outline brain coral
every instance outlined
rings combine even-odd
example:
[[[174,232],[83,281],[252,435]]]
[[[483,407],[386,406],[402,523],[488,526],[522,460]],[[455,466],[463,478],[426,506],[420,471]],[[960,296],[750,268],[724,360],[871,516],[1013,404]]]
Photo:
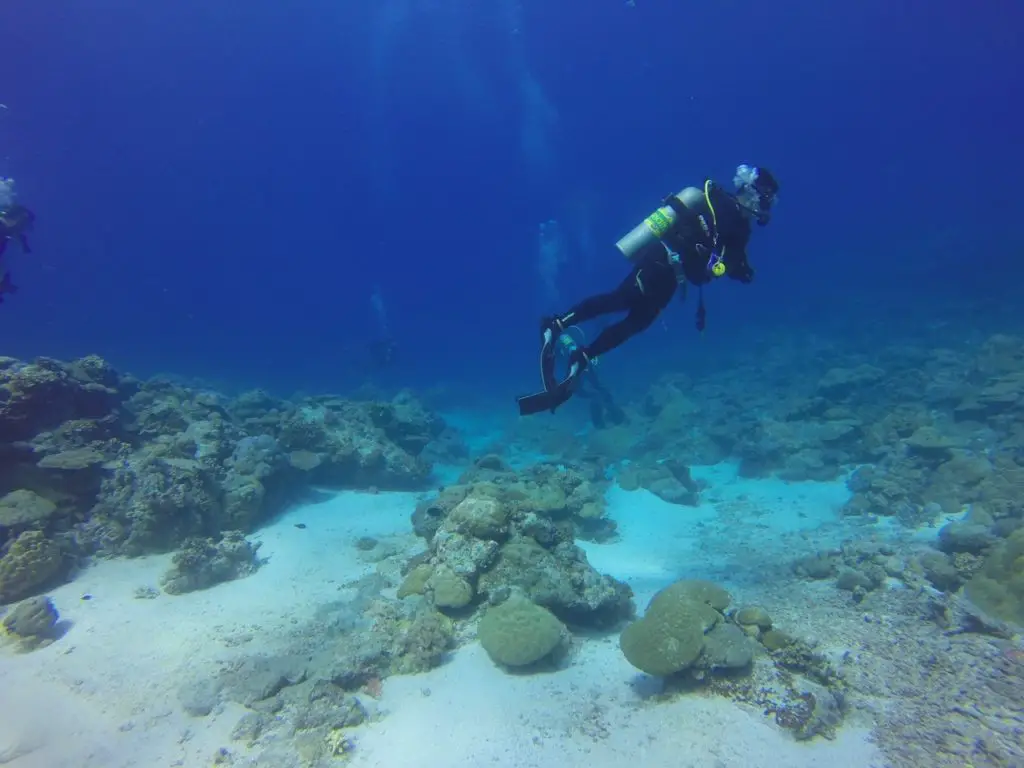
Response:
[[[512,667],[526,666],[537,662],[550,654],[561,645],[566,634],[565,627],[551,612],[518,595],[512,595],[508,600],[487,610],[478,627],[478,636],[483,647],[494,662]]]
[[[993,550],[978,573],[965,586],[965,594],[977,607],[996,618],[1024,628],[1024,529],[1019,529]]]
[[[710,582],[693,580],[683,580],[668,586],[653,597],[644,617],[627,626],[620,636],[620,647],[627,660],[635,667],[646,673],[657,676],[667,676],[684,670],[698,660],[705,643],[705,634],[721,620],[720,610],[724,610],[732,600],[725,590]]]
[[[9,550],[0,560],[0,603],[9,602],[29,595],[55,577],[60,570],[62,563],[61,553],[57,544],[47,539],[43,533],[38,531],[26,531],[16,538]]]

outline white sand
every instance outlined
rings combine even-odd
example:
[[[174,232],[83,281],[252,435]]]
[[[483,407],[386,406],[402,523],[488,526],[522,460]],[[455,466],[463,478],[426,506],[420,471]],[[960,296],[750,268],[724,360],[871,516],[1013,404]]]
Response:
[[[64,618],[74,623],[67,635],[52,646],[28,655],[0,655],[0,764],[23,768],[151,768],[161,766],[208,766],[218,747],[229,746],[244,766],[243,749],[227,737],[244,710],[231,704],[203,718],[188,717],[176,699],[177,688],[190,676],[208,676],[230,659],[270,651],[322,604],[342,596],[344,583],[374,569],[359,559],[351,543],[359,536],[405,536],[416,497],[406,494],[365,495],[345,493],[329,501],[295,510],[257,535],[270,562],[251,577],[188,596],[134,599],[135,588],[155,584],[167,565],[167,556],[101,563],[51,595]],[[637,674],[621,657],[615,637],[584,640],[568,668],[543,675],[511,676],[496,669],[476,644],[461,648],[449,663],[424,675],[387,679],[380,705],[387,715],[354,731],[357,748],[349,764],[398,768],[484,766],[629,766],[640,759],[646,767],[870,767],[882,764],[863,732],[846,730],[836,742],[797,743],[766,720],[722,699],[693,695],[667,704],[648,702],[640,693],[653,682]],[[632,582],[639,599],[682,575],[699,575],[701,567],[700,525],[713,526],[715,510],[661,506],[647,494],[612,493],[613,509],[622,526],[622,542],[587,548],[598,568]],[[748,495],[761,486],[745,484]],[[10,749],[28,752],[15,758]]]
[[[633,669],[622,656],[615,636],[585,640],[568,668],[543,675],[511,676],[496,669],[477,644],[460,650],[449,664],[420,676],[387,679],[381,703],[388,716],[357,734],[358,750],[351,765],[368,768],[438,766],[631,766],[637,761],[647,768],[823,768],[867,768],[884,764],[865,731],[846,728],[835,742],[798,743],[768,720],[723,699],[695,694],[666,704],[649,701],[643,696],[657,683]],[[626,492],[614,487],[609,493],[610,514],[619,522],[620,540],[610,545],[583,544],[594,567],[630,583],[641,609],[653,593],[677,579],[707,577],[707,571],[722,560],[705,542],[707,535],[724,535],[713,504],[690,508],[669,504],[646,491]],[[754,509],[770,508],[776,513],[743,531],[752,541],[764,540],[770,524],[784,531],[812,530],[835,521],[836,509],[849,495],[842,483],[812,484],[741,480],[728,465],[694,473],[712,482],[712,497],[727,501],[748,496]]]
[[[657,590],[680,578],[702,578],[722,581],[731,590],[744,580],[756,580],[767,559],[790,561],[798,556],[839,544],[832,532],[817,532],[835,525],[840,507],[850,496],[844,483],[789,483],[773,479],[744,479],[737,476],[733,464],[694,468],[693,476],[710,484],[697,508],[671,504],[644,490],[626,492],[615,486],[607,494],[610,512],[618,525],[620,539],[612,545],[581,544],[596,569],[629,583],[641,608]],[[718,508],[726,504],[740,511],[724,517]],[[793,538],[800,542],[803,552],[794,551]]]
[[[511,676],[497,670],[477,644],[461,650],[452,662],[425,675],[387,679],[381,704],[390,711],[384,719],[356,734],[358,749],[351,764],[360,768],[421,768],[499,765],[526,768],[581,766],[616,768],[637,765],[653,768],[864,768],[881,765],[864,732],[847,730],[835,742],[796,743],[778,728],[723,699],[694,695],[666,703],[645,702],[640,692],[647,679],[637,675],[619,653],[616,638],[587,641],[569,668],[545,675]]]
[[[342,584],[374,570],[357,558],[352,542],[363,535],[407,534],[415,496],[408,494],[373,495],[346,493],[325,502],[294,510],[253,538],[264,542],[260,554],[270,561],[253,576],[190,595],[135,599],[136,588],[156,584],[169,563],[169,556],[102,562],[50,594],[63,619],[73,624],[66,636],[51,646],[26,655],[0,655],[0,763],[23,768],[135,768],[176,765],[208,767],[217,748],[231,745],[228,735],[245,710],[235,704],[204,718],[191,718],[182,711],[176,692],[184,679],[212,677],[221,664],[241,656],[274,651],[289,629],[311,617],[317,607],[342,595]],[[27,756],[4,763],[4,755],[35,747]],[[294,528],[301,521],[307,529]]]

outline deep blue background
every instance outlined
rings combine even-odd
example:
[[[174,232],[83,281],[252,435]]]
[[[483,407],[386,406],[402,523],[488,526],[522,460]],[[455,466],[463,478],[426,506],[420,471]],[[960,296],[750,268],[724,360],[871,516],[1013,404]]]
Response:
[[[750,327],[839,327],[887,307],[902,324],[935,322],[950,296],[1015,310],[1024,252],[1018,226],[1024,158],[1019,141],[1024,62],[1015,38],[1024,13],[1009,1],[867,0],[858,3],[637,0],[634,8],[618,0],[377,0],[367,3],[200,0],[148,3],[131,0],[6,0],[0,6],[0,122],[0,171],[16,177],[23,201],[37,211],[36,255],[8,257],[21,292],[0,307],[0,353],[20,356],[101,353],[121,368],[143,374],[164,371],[274,389],[337,390],[362,380],[362,341],[378,329],[370,297],[378,285],[403,356],[387,384],[480,383],[493,396],[506,398],[533,387],[537,316],[545,309],[538,267],[537,225],[555,217],[576,245],[559,284],[565,304],[619,281],[627,268],[612,245],[668,193],[710,175],[727,183],[737,162],[764,163],[784,187],[775,220],[752,244],[755,285],[723,284],[708,291],[710,333],[718,349]],[[608,359],[623,367],[659,366],[658,351],[702,355],[691,328],[693,306],[673,305],[661,327]],[[579,246],[583,231],[596,244],[585,253]]]

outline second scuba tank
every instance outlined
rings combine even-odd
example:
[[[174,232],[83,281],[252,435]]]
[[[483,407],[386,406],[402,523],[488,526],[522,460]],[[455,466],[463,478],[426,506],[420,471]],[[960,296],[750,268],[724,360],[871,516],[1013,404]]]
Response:
[[[626,258],[633,259],[652,244],[660,241],[676,221],[677,213],[668,205],[663,205],[651,214],[627,234],[617,241],[616,246]],[[674,197],[682,203],[682,191]]]

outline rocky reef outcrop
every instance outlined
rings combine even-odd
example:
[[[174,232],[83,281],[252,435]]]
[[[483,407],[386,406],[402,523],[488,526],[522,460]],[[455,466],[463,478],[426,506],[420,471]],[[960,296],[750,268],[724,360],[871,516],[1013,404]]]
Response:
[[[28,362],[0,357],[0,603],[23,599],[63,580],[84,556],[141,555],[174,549],[191,540],[220,540],[227,531],[251,532],[315,486],[372,489],[413,489],[427,487],[435,457],[460,453],[462,444],[442,420],[406,393],[382,403],[323,396],[284,400],[256,390],[233,397],[160,379],[144,381],[119,373],[99,357],[92,356],[66,363],[44,357]]]
[[[423,594],[442,611],[465,611],[484,603],[499,605],[514,593],[547,610],[569,626],[612,627],[633,613],[631,590],[625,584],[595,571],[574,541],[579,531],[589,529],[599,513],[579,515],[596,497],[588,481],[568,467],[534,466],[518,474],[492,458],[486,458],[465,474],[458,484],[444,489],[436,498],[422,501],[412,516],[415,530],[428,542],[428,550],[411,562],[399,595]]]
[[[652,598],[643,616],[630,624],[621,632],[620,647],[628,662],[649,675],[665,678],[670,690],[685,690],[695,684],[759,708],[802,741],[819,735],[833,737],[845,714],[845,680],[824,654],[816,652],[809,644],[774,628],[771,616],[764,607],[751,605],[730,612],[731,595],[717,584],[700,580],[682,580],[665,587]]]
[[[17,648],[22,651],[31,651],[50,643],[60,635],[59,614],[49,597],[37,596],[17,604],[3,618],[0,628],[0,636],[5,635],[14,640]]]

